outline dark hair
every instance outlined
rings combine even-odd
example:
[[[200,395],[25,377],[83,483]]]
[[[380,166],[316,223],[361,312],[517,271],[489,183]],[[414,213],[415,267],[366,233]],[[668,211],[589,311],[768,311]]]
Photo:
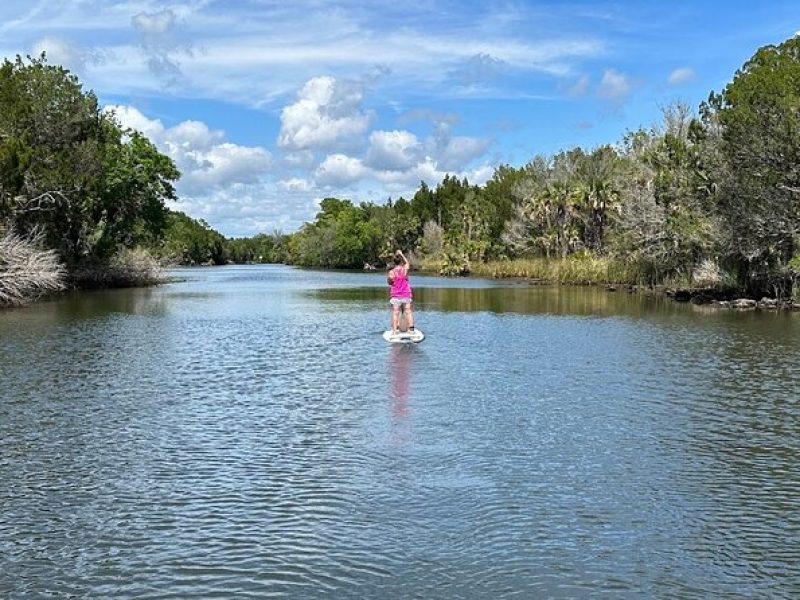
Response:
[[[393,258],[395,265],[399,265],[403,263],[404,261],[402,257],[400,255],[396,254],[395,254]]]

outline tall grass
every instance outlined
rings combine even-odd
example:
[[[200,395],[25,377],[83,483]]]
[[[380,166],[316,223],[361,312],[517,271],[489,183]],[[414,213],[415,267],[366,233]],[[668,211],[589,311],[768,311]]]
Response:
[[[586,254],[577,254],[564,259],[537,257],[533,258],[496,260],[483,263],[477,262],[470,264],[470,274],[479,276],[497,278],[522,278],[551,283],[570,284],[640,284],[644,278],[640,269],[635,264],[604,256],[594,256]],[[421,266],[423,270],[440,271],[441,261],[431,258],[422,261]]]
[[[71,277],[72,281],[76,286],[84,288],[127,287],[138,287],[159,284],[167,280],[158,262],[145,248],[125,248],[120,250],[112,257],[107,265],[79,269],[72,272]]]
[[[65,286],[66,272],[55,251],[41,249],[43,233],[37,230],[25,236],[10,231],[0,232],[0,306],[18,306],[37,299],[46,294],[62,290]]]

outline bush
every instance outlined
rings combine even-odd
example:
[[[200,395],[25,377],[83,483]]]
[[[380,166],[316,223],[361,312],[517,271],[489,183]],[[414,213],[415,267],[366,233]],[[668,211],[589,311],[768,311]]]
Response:
[[[165,282],[167,280],[158,262],[146,249],[140,248],[129,249],[123,248],[115,253],[110,260],[108,265],[77,270],[72,274],[73,282],[80,287],[89,288],[118,287],[135,287],[153,285]]]
[[[44,295],[64,289],[66,272],[55,251],[41,249],[41,244],[44,236],[42,230],[35,230],[27,236],[21,236],[11,231],[0,233],[0,306],[18,306],[34,300]]]

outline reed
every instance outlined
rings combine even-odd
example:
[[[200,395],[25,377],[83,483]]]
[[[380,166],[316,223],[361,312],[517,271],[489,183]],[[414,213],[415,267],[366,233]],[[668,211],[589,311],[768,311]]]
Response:
[[[595,256],[587,254],[580,254],[561,259],[538,257],[533,258],[494,260],[483,263],[475,262],[470,265],[470,275],[495,278],[521,278],[549,283],[585,285],[592,284],[639,284],[644,280],[644,274],[635,264],[605,256]],[[442,261],[435,258],[424,258],[419,265],[423,271],[440,272]]]

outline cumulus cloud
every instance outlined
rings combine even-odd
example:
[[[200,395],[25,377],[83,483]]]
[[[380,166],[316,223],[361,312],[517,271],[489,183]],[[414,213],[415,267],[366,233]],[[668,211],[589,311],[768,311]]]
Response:
[[[112,111],[123,126],[138,130],[154,142],[160,150],[173,159],[182,173],[178,186],[178,192],[188,194],[202,193],[209,189],[229,186],[238,183],[254,183],[270,168],[271,154],[264,148],[239,145],[224,141],[224,132],[210,129],[204,122],[188,120],[168,129],[157,119],[149,119],[136,108],[129,106],[112,106],[106,109]]]
[[[294,177],[287,179],[278,181],[277,185],[280,190],[287,192],[308,192],[312,190],[316,187],[313,181],[303,178]]]
[[[472,184],[483,184],[494,174],[494,166],[488,163],[483,163],[472,169],[465,169],[457,171],[445,170],[441,168],[436,161],[429,157],[404,171],[392,171],[388,170],[371,172],[372,177],[379,182],[385,190],[408,198],[414,194],[420,181],[424,181],[430,185],[435,187],[447,174],[454,175],[460,179],[467,178]]]
[[[472,136],[453,136],[452,129],[459,119],[454,114],[421,109],[400,116],[400,121],[429,121],[433,131],[422,139],[410,131],[401,129],[372,131],[369,136],[369,144],[363,155],[356,156],[339,153],[333,153],[325,157],[313,174],[314,180],[321,186],[329,188],[346,188],[350,190],[377,182],[382,185],[383,191],[393,193],[413,193],[412,189],[423,180],[434,186],[448,173],[461,177],[475,175],[480,178],[483,171],[477,174],[474,167],[471,171],[469,166],[485,153],[490,144],[490,140]]]
[[[237,184],[224,188],[216,189],[204,196],[184,196],[174,207],[195,218],[204,219],[219,231],[229,236],[247,236],[275,231],[294,231],[314,216],[318,209],[315,198],[307,193],[277,192],[274,187],[264,183],[255,184]]]
[[[423,151],[422,145],[415,135],[407,131],[395,130],[393,131],[373,131],[370,135],[370,146],[366,156],[365,163],[369,166],[379,170],[401,170],[406,169],[418,162]]]
[[[368,175],[369,171],[364,166],[361,160],[341,154],[333,154],[326,157],[316,170],[315,178],[318,183],[329,186],[345,186],[361,179]]]
[[[106,107],[106,112],[114,114],[118,122],[124,127],[138,131],[154,141],[162,135],[164,131],[164,127],[160,120],[156,119],[151,119],[147,117],[137,109],[131,106],[123,105],[111,105]]]
[[[450,170],[458,170],[463,168],[467,164],[485,152],[489,144],[489,140],[464,136],[459,136],[448,139],[445,145],[438,150],[437,157],[437,164],[441,169]]]
[[[598,90],[598,95],[602,98],[614,101],[620,101],[631,92],[633,88],[633,83],[630,77],[613,69],[609,69],[604,72]]]
[[[447,171],[457,171],[462,169],[473,160],[485,152],[489,145],[489,140],[485,139],[465,136],[453,136],[451,130],[455,121],[448,115],[443,115],[443,119],[433,118],[434,133],[426,141],[426,154],[434,158],[439,169]]]
[[[278,137],[278,146],[290,150],[301,150],[331,147],[339,140],[362,133],[368,128],[373,119],[373,115],[362,110],[363,88],[359,83],[342,81],[329,76],[320,76],[308,80],[298,94],[296,101],[283,109],[281,115],[281,127]]]
[[[675,86],[693,80],[696,76],[695,72],[692,68],[684,67],[673,70],[668,77],[667,83],[671,86]]]

